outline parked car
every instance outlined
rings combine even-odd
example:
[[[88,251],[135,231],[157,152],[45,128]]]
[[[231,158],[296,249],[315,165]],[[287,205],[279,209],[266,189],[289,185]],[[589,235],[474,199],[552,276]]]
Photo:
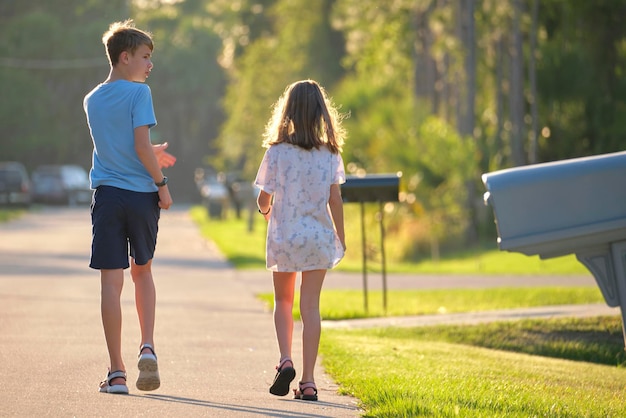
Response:
[[[227,208],[229,200],[229,193],[227,188],[222,181],[216,178],[209,178],[201,185],[200,193],[203,199],[205,205],[211,218],[223,218],[225,209]]]
[[[37,168],[32,174],[32,187],[33,201],[41,203],[58,204],[65,204],[72,206],[83,204],[90,204],[92,197],[92,192],[86,170],[80,166],[74,165],[45,165]]]
[[[207,173],[208,170],[199,167],[195,172],[194,179],[203,203],[207,209],[210,218],[223,218],[225,209],[226,209],[229,203],[229,191],[225,183],[225,178],[222,173],[216,174]]]
[[[0,162],[0,205],[28,206],[31,201],[31,195],[30,184],[28,173],[24,166],[18,162]]]

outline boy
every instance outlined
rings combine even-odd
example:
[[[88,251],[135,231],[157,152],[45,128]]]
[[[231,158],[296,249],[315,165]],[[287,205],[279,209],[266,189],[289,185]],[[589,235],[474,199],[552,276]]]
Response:
[[[150,88],[144,83],[153,67],[151,60],[153,44],[150,34],[134,27],[133,20],[112,23],[102,38],[110,65],[109,77],[85,96],[83,104],[94,147],[90,175],[91,188],[95,190],[91,207],[92,229],[91,268],[100,270],[101,282],[101,315],[111,365],[106,378],[99,386],[100,392],[127,394],[126,371],[121,352],[121,326],[122,320],[120,299],[124,278],[124,269],[129,268],[135,287],[135,299],[141,332],[141,340],[138,365],[139,373],[136,385],[139,390],[154,390],[161,386],[153,339],[156,296],[151,268],[156,242],[160,211],[173,205],[166,178],[160,169],[173,165],[176,159],[165,151],[167,143],[153,146],[150,141],[150,128],[156,125]]]

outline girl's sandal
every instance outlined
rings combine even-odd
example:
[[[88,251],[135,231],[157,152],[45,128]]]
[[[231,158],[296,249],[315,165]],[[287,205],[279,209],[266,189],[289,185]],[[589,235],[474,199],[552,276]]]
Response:
[[[276,367],[277,371],[273,382],[269,390],[270,393],[277,396],[284,396],[288,394],[289,390],[290,382],[295,378],[296,372],[293,366],[293,361],[288,357],[280,361],[279,365]],[[285,365],[290,362],[289,366]]]
[[[317,393],[318,393],[316,386],[314,382],[299,382],[299,390],[294,389],[294,399],[297,399],[309,401],[317,401],[318,399]],[[307,394],[303,393],[308,389],[312,389],[313,394]]]
[[[126,384],[118,384],[112,385],[111,381],[115,379],[123,379],[126,383],[126,372],[119,370],[111,372],[108,372],[106,379],[100,383],[99,388],[99,392],[103,393],[118,394],[128,394],[129,392],[128,388]]]

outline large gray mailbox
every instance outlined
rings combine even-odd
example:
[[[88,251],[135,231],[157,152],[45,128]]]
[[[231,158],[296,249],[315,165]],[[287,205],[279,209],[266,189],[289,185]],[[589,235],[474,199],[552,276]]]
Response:
[[[593,275],[608,305],[621,308],[622,322],[626,325],[626,152],[615,153],[514,168],[483,174],[482,179],[486,187],[485,202],[493,208],[498,232],[498,245],[501,250],[539,256],[544,259],[569,254],[576,254],[577,259],[587,267]],[[626,342],[626,330],[624,336]]]

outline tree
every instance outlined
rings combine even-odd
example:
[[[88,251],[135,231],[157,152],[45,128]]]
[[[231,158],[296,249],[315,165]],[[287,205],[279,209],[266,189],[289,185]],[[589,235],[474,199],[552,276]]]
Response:
[[[113,1],[105,7],[96,1],[83,2],[67,1],[53,4],[26,0],[22,2],[3,3],[0,7],[0,81],[3,93],[0,97],[0,118],[3,127],[2,137],[4,158],[20,160],[32,169],[38,164],[57,162],[77,163],[87,167],[90,162],[91,144],[88,138],[82,106],[82,98],[107,71],[107,63],[100,38],[109,23],[108,18],[125,2]],[[79,19],[89,19],[89,23],[79,25],[74,22]]]
[[[222,127],[217,141],[220,153],[210,160],[217,170],[241,172],[245,178],[253,178],[263,153],[260,146],[265,124],[269,117],[271,105],[277,100],[287,85],[299,79],[313,78],[329,89],[341,77],[340,58],[343,54],[343,42],[337,42],[337,34],[329,28],[330,0],[278,0],[265,10],[271,25],[248,45],[236,59],[229,71],[229,83],[224,100],[224,106],[227,117]]]
[[[155,43],[154,66],[149,82],[153,87],[153,96],[158,125],[152,129],[152,142],[168,142],[172,153],[177,156],[177,165],[168,169],[177,199],[200,199],[194,179],[196,169],[205,165],[208,154],[215,152],[214,138],[217,134],[223,115],[219,100],[223,96],[226,76],[218,61],[221,44],[220,38],[215,34],[203,1],[188,1],[168,5],[157,4],[152,7],[138,10],[136,14],[139,25],[148,28],[153,34]]]

